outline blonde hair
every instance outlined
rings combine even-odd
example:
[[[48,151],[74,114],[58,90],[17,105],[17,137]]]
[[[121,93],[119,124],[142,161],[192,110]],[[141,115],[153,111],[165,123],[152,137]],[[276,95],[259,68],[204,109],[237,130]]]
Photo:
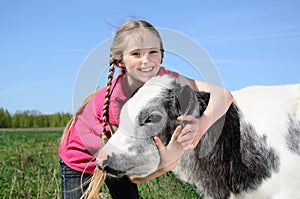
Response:
[[[111,92],[111,88],[112,82],[114,76],[115,66],[119,62],[121,62],[127,45],[129,40],[135,39],[139,42],[142,38],[144,31],[148,31],[158,37],[160,43],[160,47],[162,58],[164,53],[162,41],[159,33],[152,24],[146,21],[140,20],[129,20],[124,23],[118,28],[111,46],[110,51],[109,69],[105,94],[104,103],[102,111],[103,122],[102,123],[103,127],[103,131],[105,131],[106,125],[109,124],[108,111]],[[81,199],[92,199],[97,198],[98,193],[106,178],[106,173],[105,173],[96,167],[93,175],[90,181],[89,186],[82,196]],[[61,139],[61,142],[68,135],[72,127],[76,121],[78,116],[82,113],[86,105],[103,87],[101,87],[87,97],[68,123],[67,124]]]

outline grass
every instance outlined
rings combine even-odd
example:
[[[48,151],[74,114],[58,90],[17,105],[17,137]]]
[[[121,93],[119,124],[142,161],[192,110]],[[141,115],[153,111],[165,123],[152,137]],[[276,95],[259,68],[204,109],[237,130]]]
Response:
[[[20,131],[0,132],[0,189],[0,198],[4,199],[15,198],[48,198],[61,198],[60,175],[60,171],[59,158],[57,154],[60,139],[62,132],[60,131],[48,131],[34,130],[32,131]],[[142,199],[161,199],[165,198],[186,199],[184,198],[192,199],[200,198],[194,188],[176,179],[172,173],[168,173],[156,179],[139,185],[138,187]],[[107,192],[107,188],[104,186],[102,190],[103,192]]]
[[[60,131],[52,132],[39,132],[35,131],[27,132],[19,131],[21,132],[0,132],[0,158],[1,162],[0,171],[1,176],[0,185],[1,185],[0,198],[60,198],[60,183],[59,168],[57,152],[59,140],[61,133]]]

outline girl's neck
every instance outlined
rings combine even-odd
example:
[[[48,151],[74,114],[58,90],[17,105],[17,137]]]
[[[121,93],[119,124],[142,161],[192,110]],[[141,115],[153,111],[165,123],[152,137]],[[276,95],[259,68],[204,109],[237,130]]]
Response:
[[[131,96],[138,88],[140,88],[144,83],[137,80],[135,80],[131,78],[127,75],[127,82],[129,86]]]

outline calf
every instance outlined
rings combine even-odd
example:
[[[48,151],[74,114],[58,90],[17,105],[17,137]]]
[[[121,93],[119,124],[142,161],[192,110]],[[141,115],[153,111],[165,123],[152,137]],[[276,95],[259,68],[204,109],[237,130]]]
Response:
[[[234,102],[230,107],[225,115],[218,120],[204,135],[195,149],[184,153],[173,171],[177,177],[194,186],[200,194],[207,198],[223,199],[228,198],[300,198],[300,84],[295,85],[275,86],[255,86],[232,92],[235,98]],[[100,151],[97,158],[98,166],[107,172],[119,177],[125,175],[131,175],[146,176],[157,170],[160,163],[160,158],[158,150],[153,139],[154,135],[160,137],[164,144],[168,144],[175,129],[179,125],[178,116],[185,114],[201,117],[209,101],[210,94],[203,92],[195,92],[188,86],[180,86],[176,80],[167,76],[155,77],[146,82],[137,92],[123,107],[121,111],[119,128],[109,141]]]

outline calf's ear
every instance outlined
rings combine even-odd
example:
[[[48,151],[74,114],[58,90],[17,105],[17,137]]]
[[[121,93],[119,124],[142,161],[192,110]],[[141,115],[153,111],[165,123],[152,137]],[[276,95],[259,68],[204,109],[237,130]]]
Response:
[[[178,100],[180,107],[180,108],[182,115],[186,115],[190,111],[191,107],[194,102],[194,91],[189,86],[185,85],[186,86],[181,87],[178,94]]]
[[[197,116],[201,116],[207,107],[210,97],[210,93],[206,92],[201,92],[195,91],[190,87],[186,85],[186,86],[180,88],[177,96],[179,105],[179,108],[182,115],[192,114],[195,110],[195,108],[199,109],[199,115]]]

